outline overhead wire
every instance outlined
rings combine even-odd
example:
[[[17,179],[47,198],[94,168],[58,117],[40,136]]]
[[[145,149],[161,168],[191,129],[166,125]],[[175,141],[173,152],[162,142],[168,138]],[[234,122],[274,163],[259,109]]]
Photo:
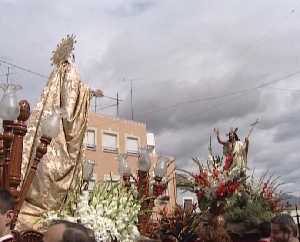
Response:
[[[0,63],[4,63],[3,64],[11,66],[15,68],[26,72],[40,77],[48,79],[49,78],[45,75],[38,72],[34,71],[22,66],[18,65],[15,64],[4,60],[0,58]],[[110,95],[105,95],[102,97],[113,100],[117,100],[117,98],[109,96]],[[5,74],[3,70],[1,70],[4,74],[0,76],[5,76],[8,74]],[[121,102],[124,100],[120,99],[119,98],[119,102]],[[13,74],[15,73],[10,73],[10,75]]]
[[[139,113],[141,114],[149,114],[155,112],[159,112],[164,110],[176,108],[181,105],[194,103],[201,102],[205,102],[209,101],[228,97],[245,93],[259,88],[263,88],[265,85],[269,85],[270,84],[266,83],[252,88],[242,89],[235,92],[231,92],[223,95],[217,96],[205,97],[207,98],[194,99],[176,103],[167,107],[165,107],[148,111],[144,112]],[[45,75],[40,73],[21,66],[7,61],[0,58],[0,62],[4,64],[9,65],[16,68],[34,75],[36,75],[43,78],[49,78]],[[242,56],[249,51],[249,49],[253,48],[254,47],[260,42],[265,39],[266,36],[269,31],[267,31],[258,39],[251,44],[244,50],[240,56]],[[118,104],[114,104],[112,105],[108,105],[99,110],[102,110],[111,107],[115,106]],[[116,98],[109,96],[106,95],[102,97],[104,97],[109,99],[116,100]],[[295,12],[290,10],[289,15],[285,16],[286,18]],[[271,29],[275,26],[273,25],[272,24],[270,29]],[[120,102],[124,100],[119,99]],[[282,20],[281,23],[283,22]]]
[[[2,59],[0,59],[0,62],[7,65],[11,66],[17,69],[19,69],[25,72],[38,76],[44,78],[49,78],[46,75],[39,73],[35,71],[33,71],[29,69],[15,64],[4,60]]]
[[[108,105],[101,108],[97,108],[97,112],[99,110],[105,110],[105,109],[117,106],[117,104],[110,104],[112,105]]]
[[[199,98],[191,99],[186,101],[178,102],[169,106],[166,106],[161,108],[153,109],[148,111],[140,112],[139,114],[147,115],[151,114],[155,112],[159,112],[172,109],[176,109],[178,107],[182,105],[195,103],[204,102],[221,99],[249,92],[254,90],[263,88],[267,87],[267,86],[280,81],[285,80],[289,78],[297,75],[300,74],[300,69],[296,71],[288,74],[280,78],[277,78],[273,80],[265,82],[253,87],[242,89],[232,92],[227,93],[222,95],[211,96],[203,98]]]
[[[105,95],[103,97],[113,100],[116,100],[114,101],[119,100],[120,102],[125,101],[119,98],[109,96]]]
[[[189,114],[188,115],[186,111],[184,114],[184,117],[190,119],[196,116],[200,118],[201,119],[206,118],[210,115],[211,115],[213,110],[215,112],[219,110],[224,107],[223,106],[240,98],[240,96],[243,96],[249,94],[249,91],[248,93],[238,94],[236,96],[230,97],[224,100],[214,100],[214,103],[211,105],[203,107],[203,109],[197,111],[199,111],[200,112]],[[151,121],[151,115],[150,117],[146,119],[149,121],[149,118]],[[154,116],[153,118],[155,118]]]
[[[291,89],[283,88],[273,87],[271,86],[267,88],[269,88],[275,90],[281,91],[292,92],[300,92],[300,89]]]
[[[271,83],[267,82],[262,84],[258,86],[252,88],[242,89],[235,92],[228,93],[220,96],[213,96],[204,98],[187,100],[187,101],[178,102],[169,106],[138,113],[139,115],[150,114],[154,112],[160,112],[162,111],[176,108],[181,105],[194,103],[201,102],[205,102],[221,98],[224,98],[239,94],[257,89],[262,88],[271,84],[273,81],[269,82]],[[264,41],[268,33],[273,29],[274,25],[272,24],[268,30],[261,35],[261,37],[255,39],[257,40],[252,42],[251,43],[239,56],[240,57],[248,53],[249,50],[256,46],[259,42]],[[287,20],[289,16],[294,13],[294,11],[290,11],[288,15],[286,15],[284,20]],[[233,71],[226,74],[225,74],[223,78],[225,78],[230,75],[231,75],[235,72]],[[295,73],[291,73],[291,76],[295,76],[294,75],[299,73],[300,71],[300,70]],[[285,21],[281,21],[281,25],[283,22]],[[278,28],[278,25],[275,26]],[[277,82],[276,79],[275,82]]]
[[[240,52],[242,53],[235,58],[239,58],[243,56],[248,53],[249,53],[249,49],[250,50],[257,46],[261,42],[266,40],[266,37],[268,37],[268,33],[275,27],[278,28],[278,25],[270,24],[267,30],[245,47],[243,51]],[[295,9],[291,10],[293,11],[289,11],[289,13],[283,17],[283,21],[280,21],[281,26],[295,11],[294,11]],[[176,80],[172,78],[165,78],[167,79],[162,79],[156,82],[160,82],[181,81],[185,81],[178,79]],[[223,80],[226,77],[232,75],[230,74],[234,74],[234,71],[231,71],[223,76]],[[220,65],[224,64],[225,63],[220,63]],[[144,79],[142,78],[137,78],[140,79]],[[247,63],[243,64],[246,65]]]

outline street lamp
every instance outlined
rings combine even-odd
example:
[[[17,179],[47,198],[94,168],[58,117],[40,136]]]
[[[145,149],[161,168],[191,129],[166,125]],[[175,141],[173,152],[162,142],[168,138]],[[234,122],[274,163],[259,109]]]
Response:
[[[96,182],[96,180],[94,176],[93,175],[89,181],[88,185],[88,189],[86,189],[90,192],[92,192],[94,189]]]
[[[20,110],[17,99],[16,92],[21,89],[21,86],[10,84],[1,84],[0,88],[2,88],[4,92],[0,104],[0,111],[1,109],[0,116],[3,121],[3,133],[1,137],[3,141],[3,150],[4,160],[1,164],[2,172],[1,186],[10,191],[9,177],[10,173],[10,166],[11,147],[14,137],[13,131],[14,121],[19,117]],[[20,182],[18,177],[14,177],[15,182],[14,187],[12,192],[15,197],[17,197],[16,190],[17,186]],[[26,121],[29,116],[25,117]]]
[[[154,171],[155,176],[154,179],[155,181],[153,185],[153,194],[156,198],[157,197],[163,194],[163,193],[166,189],[166,184],[162,182],[162,179],[166,176],[167,170],[167,164],[169,160],[168,158],[164,157],[159,157],[155,168]]]
[[[0,148],[0,153],[2,157],[0,164],[1,172],[0,187],[10,191],[16,200],[16,204],[15,209],[16,219],[24,201],[27,193],[35,176],[38,164],[47,151],[47,147],[51,141],[58,133],[60,125],[60,115],[55,113],[51,114],[49,118],[45,119],[42,125],[42,134],[39,145],[36,147],[35,156],[31,165],[27,176],[25,177],[21,187],[19,188],[21,181],[21,171],[23,147],[23,139],[27,131],[27,127],[26,122],[30,115],[30,104],[25,100],[18,102],[16,92],[21,89],[21,86],[13,84],[2,84],[0,87],[3,89],[4,93],[0,102],[0,116],[3,120],[3,132],[0,136],[0,143],[4,145]]]
[[[138,155],[138,164],[137,179],[134,178],[136,186],[137,186],[138,196],[141,201],[141,206],[140,211],[138,217],[138,227],[141,234],[146,235],[150,235],[154,228],[154,224],[150,221],[154,205],[154,201],[158,196],[162,195],[166,188],[166,183],[162,183],[163,179],[166,175],[167,167],[167,163],[169,159],[163,157],[159,157],[156,166],[154,170],[154,181],[153,188],[150,184],[150,177],[149,172],[151,167],[151,163],[150,152],[147,148],[140,148]],[[131,186],[130,182],[131,172],[127,159],[127,154],[121,154],[117,157],[119,164],[119,173],[123,180],[124,186],[129,189]]]
[[[131,186],[130,180],[131,174],[131,170],[128,163],[127,158],[128,157],[127,154],[119,154],[117,158],[119,163],[119,173],[123,180],[124,184],[124,186],[128,188],[128,190]]]
[[[88,190],[89,186],[89,184],[91,181],[93,174],[95,163],[95,161],[91,160],[85,160],[85,162],[83,164],[83,180],[85,184],[84,186],[84,190]]]
[[[154,171],[155,177],[160,178],[158,179],[163,179],[161,178],[165,177],[167,169],[167,162],[170,160],[167,158],[163,157],[159,157]]]
[[[138,193],[141,200],[141,208],[138,217],[138,227],[141,234],[145,235],[150,236],[155,226],[151,221],[152,210],[154,206],[154,202],[156,198],[162,194],[166,190],[166,185],[162,183],[162,179],[164,178],[166,174],[167,164],[167,160],[161,157],[159,158],[154,171],[154,183],[152,188],[150,185],[150,179],[149,172],[151,165],[150,152],[145,148],[140,150],[139,155],[139,164],[137,184]],[[150,193],[151,189],[154,192]]]
[[[1,88],[3,89],[4,93],[1,100],[0,105],[0,115],[3,120],[15,120],[18,118],[20,111],[17,98],[16,92],[23,88],[19,85],[11,84],[2,84],[0,87]]]
[[[138,181],[137,187],[140,198],[147,197],[149,196],[149,171],[151,167],[151,161],[149,153],[147,149],[148,148],[141,148],[139,149],[138,164]]]

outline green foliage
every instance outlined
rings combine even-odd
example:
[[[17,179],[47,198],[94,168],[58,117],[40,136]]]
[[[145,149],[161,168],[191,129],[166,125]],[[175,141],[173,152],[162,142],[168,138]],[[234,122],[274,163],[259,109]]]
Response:
[[[276,190],[280,184],[277,183],[278,178],[273,178],[272,176],[268,176],[266,172],[264,175],[257,179],[255,179],[253,175],[247,179],[247,183],[245,183],[242,192],[235,194],[230,203],[225,215],[227,222],[232,223],[242,223],[248,229],[252,229],[256,228],[259,223],[266,221],[270,221],[273,216],[281,211],[280,192]]]
[[[270,221],[274,214],[266,205],[264,201],[261,199],[251,199],[246,202],[246,204],[241,205],[239,198],[236,198],[236,201],[231,204],[231,209],[228,209],[225,215],[226,220],[227,222],[236,223],[244,223],[247,228],[254,228],[260,223],[264,221]]]
[[[196,213],[195,208],[188,210],[186,210],[178,205],[170,215],[164,212],[161,214],[160,225],[160,229],[159,233],[160,233],[162,239],[166,239],[166,237],[169,239],[176,239],[176,241],[185,242],[191,241],[195,241],[199,237],[199,233],[201,226],[201,219],[200,214]]]

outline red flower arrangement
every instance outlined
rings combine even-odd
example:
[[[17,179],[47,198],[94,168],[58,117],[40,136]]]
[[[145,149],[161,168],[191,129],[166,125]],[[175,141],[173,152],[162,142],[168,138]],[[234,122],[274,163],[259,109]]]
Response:
[[[195,174],[191,174],[193,181],[193,189],[197,197],[198,201],[199,208],[203,211],[205,211],[211,207],[211,204],[218,204],[222,203],[226,204],[227,200],[233,196],[239,189],[241,184],[242,179],[246,179],[240,175],[240,170],[233,170],[229,171],[225,169],[222,165],[221,158],[217,157],[212,160],[207,162],[205,166],[201,164],[199,160],[195,158],[192,160],[199,166],[199,172]]]
[[[261,192],[260,195],[263,199],[272,212],[280,212],[282,209],[282,205],[281,203],[282,201],[278,192],[276,192],[276,188],[273,184],[272,182],[268,181],[266,182],[264,182],[261,188]]]

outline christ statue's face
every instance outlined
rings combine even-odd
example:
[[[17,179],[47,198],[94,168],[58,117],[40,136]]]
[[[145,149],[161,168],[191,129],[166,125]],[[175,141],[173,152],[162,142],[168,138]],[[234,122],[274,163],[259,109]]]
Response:
[[[230,132],[229,135],[229,141],[234,141],[234,136],[233,132]]]

